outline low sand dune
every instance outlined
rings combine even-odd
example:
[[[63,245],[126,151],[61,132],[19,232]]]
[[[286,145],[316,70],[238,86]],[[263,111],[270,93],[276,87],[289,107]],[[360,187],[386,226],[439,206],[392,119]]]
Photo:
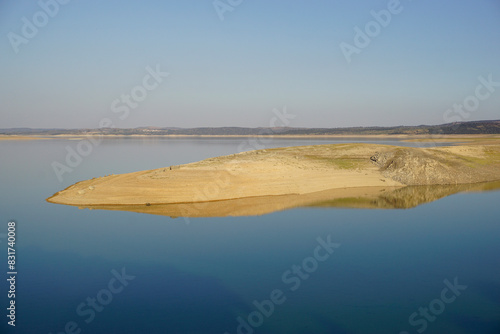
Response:
[[[79,182],[47,199],[49,202],[83,207],[108,206],[128,206],[137,211],[137,206],[149,207],[146,211],[153,211],[155,204],[187,204],[242,199],[259,198],[277,196],[290,196],[287,200],[295,206],[311,203],[296,196],[334,190],[335,195],[332,199],[349,197],[347,189],[373,187],[373,191],[378,192],[383,188],[397,189],[407,186],[468,184],[500,180],[500,145],[468,145],[426,148],[414,148],[369,144],[333,144],[282,148],[253,151],[213,158],[188,164],[125,174],[107,176]]]

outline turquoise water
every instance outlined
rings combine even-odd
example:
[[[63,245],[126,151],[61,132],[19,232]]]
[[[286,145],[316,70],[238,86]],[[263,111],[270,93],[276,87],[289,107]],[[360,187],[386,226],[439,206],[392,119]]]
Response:
[[[8,287],[4,278],[0,286],[3,314],[1,333],[334,333],[500,333],[500,255],[499,192],[457,194],[407,210],[367,210],[304,208],[251,217],[173,219],[168,217],[116,211],[85,210],[45,202],[45,198],[77,181],[113,173],[121,173],[185,163],[213,156],[235,153],[244,139],[117,139],[104,141],[59,182],[51,166],[52,161],[64,162],[67,144],[74,147],[79,141],[54,140],[46,141],[0,142],[1,219],[0,248],[4,254],[1,275],[5,278],[7,265],[6,232],[9,219],[17,222],[16,328],[7,325]],[[275,139],[265,147],[341,142],[332,140],[305,140]],[[455,292],[448,285],[456,285]]]

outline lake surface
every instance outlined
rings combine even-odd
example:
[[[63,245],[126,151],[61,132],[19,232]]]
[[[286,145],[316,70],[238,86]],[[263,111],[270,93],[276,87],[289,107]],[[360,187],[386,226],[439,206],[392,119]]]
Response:
[[[47,203],[46,198],[78,181],[99,176],[170,166],[237,152],[241,149],[349,142],[375,142],[366,140],[276,139],[266,143],[249,143],[249,138],[207,139],[181,138],[177,139],[108,139],[93,148],[72,171],[64,174],[60,183],[51,165],[55,161],[65,163],[68,146],[76,150],[79,140],[0,141],[0,197],[0,248],[3,253],[1,293],[2,313],[1,333],[337,333],[500,333],[500,192],[461,193],[407,210],[369,210],[314,207],[292,209],[260,216],[186,219],[119,211],[87,210]],[[7,325],[8,288],[5,278],[7,270],[7,222],[16,220],[16,328]],[[419,145],[392,141],[374,141],[383,144]]]

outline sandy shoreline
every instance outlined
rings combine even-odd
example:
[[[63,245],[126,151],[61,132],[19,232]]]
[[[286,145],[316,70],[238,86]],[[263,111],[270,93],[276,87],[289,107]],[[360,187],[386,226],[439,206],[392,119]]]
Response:
[[[280,135],[279,133],[273,134],[251,135],[148,135],[104,135],[95,133],[86,135],[69,135],[65,134],[59,135],[41,135],[31,136],[9,135],[0,135],[0,140],[27,140],[50,139],[57,139],[80,140],[86,139],[89,137],[99,137],[103,139],[141,138],[280,138],[289,139],[312,138],[326,138],[351,139],[355,138],[366,139],[396,139],[404,141],[427,142],[437,141],[442,142],[455,142],[479,140],[500,140],[500,135],[490,135],[486,134],[476,135]]]
[[[0,135],[0,141],[4,140],[5,141],[14,141],[18,140],[22,141],[29,140],[39,140],[50,139],[49,137],[37,136],[27,136],[9,135]]]
[[[286,195],[251,197],[227,200],[189,203],[140,205],[105,205],[79,206],[80,209],[121,211],[168,216],[173,218],[182,217],[214,217],[262,215],[294,208],[303,207],[374,209],[409,209],[460,192],[471,192],[492,191],[500,189],[500,181],[486,183],[459,185],[400,187],[373,187],[343,188],[333,189],[301,195],[292,194]]]

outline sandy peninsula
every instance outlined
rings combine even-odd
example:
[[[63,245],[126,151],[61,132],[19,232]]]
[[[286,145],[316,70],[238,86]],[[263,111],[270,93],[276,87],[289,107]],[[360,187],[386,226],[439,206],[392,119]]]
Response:
[[[416,148],[371,144],[337,144],[291,147],[252,151],[212,158],[188,164],[117,175],[112,175],[79,182],[53,195],[48,202],[94,208],[105,205],[109,209],[127,209],[138,212],[153,211],[157,205],[179,205],[173,210],[190,211],[181,206],[220,201],[230,201],[243,207],[250,207],[258,203],[271,203],[279,197],[278,206],[301,205],[336,199],[356,196],[365,193],[372,197],[381,192],[385,193],[409,186],[462,185],[500,180],[500,146],[497,141],[487,145],[473,144],[427,148]],[[310,200],[300,195],[309,195]]]

